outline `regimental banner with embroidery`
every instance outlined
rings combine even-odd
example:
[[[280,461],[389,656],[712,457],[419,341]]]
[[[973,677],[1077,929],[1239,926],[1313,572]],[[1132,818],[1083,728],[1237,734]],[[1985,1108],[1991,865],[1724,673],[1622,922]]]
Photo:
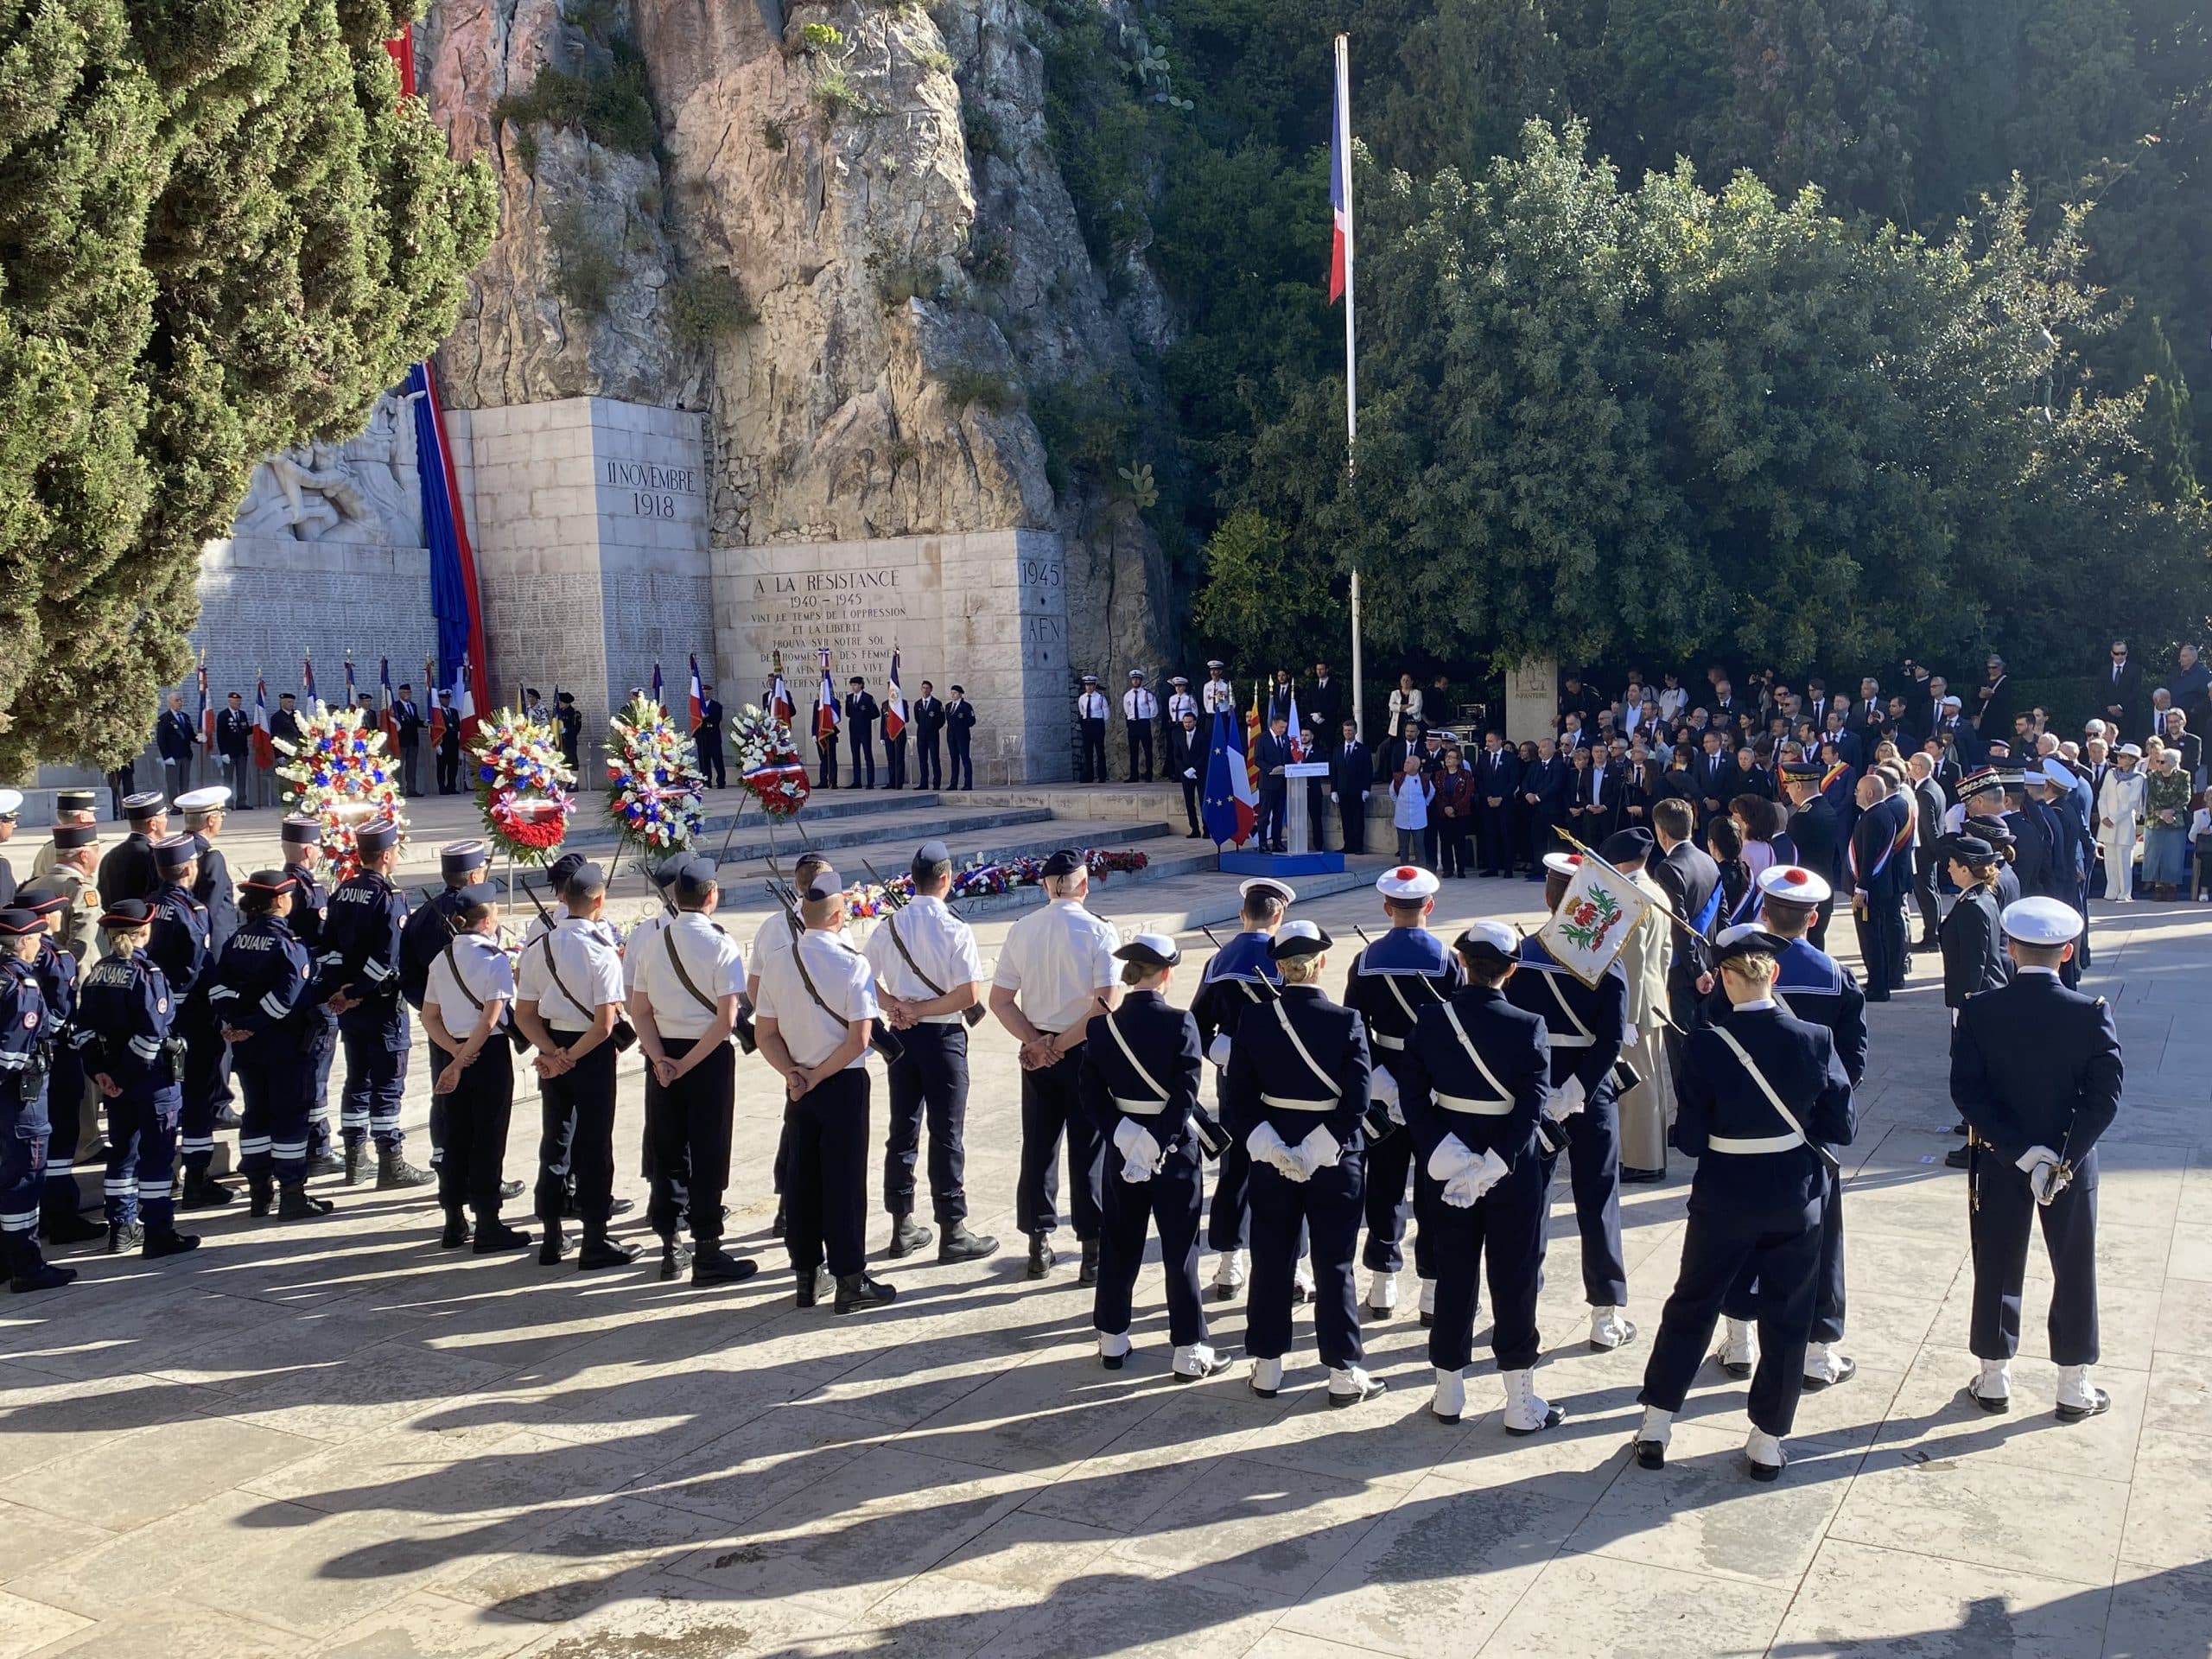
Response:
[[[1628,876],[1592,855],[1585,855],[1557,910],[1539,931],[1537,937],[1556,960],[1586,984],[1595,987],[1612,966],[1649,909],[1649,901]]]

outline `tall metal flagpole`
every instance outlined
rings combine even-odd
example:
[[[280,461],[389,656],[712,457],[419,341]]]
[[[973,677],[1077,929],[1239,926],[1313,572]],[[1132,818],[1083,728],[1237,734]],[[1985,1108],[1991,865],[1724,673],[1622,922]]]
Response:
[[[1355,281],[1355,246],[1348,34],[1335,36],[1336,150],[1341,158],[1344,251],[1344,288],[1346,364],[1346,397],[1348,477],[1356,477],[1356,448],[1357,424]],[[1350,582],[1352,700],[1356,728],[1363,737],[1363,655],[1361,629],[1361,586],[1359,570],[1354,567]]]

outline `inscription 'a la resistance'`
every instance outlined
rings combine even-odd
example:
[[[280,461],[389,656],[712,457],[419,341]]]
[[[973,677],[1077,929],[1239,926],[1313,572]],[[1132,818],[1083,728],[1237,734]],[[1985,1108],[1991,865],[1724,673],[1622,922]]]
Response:
[[[853,571],[810,572],[801,575],[774,575],[754,577],[754,598],[785,597],[813,594],[830,594],[899,588],[899,571],[896,567]]]

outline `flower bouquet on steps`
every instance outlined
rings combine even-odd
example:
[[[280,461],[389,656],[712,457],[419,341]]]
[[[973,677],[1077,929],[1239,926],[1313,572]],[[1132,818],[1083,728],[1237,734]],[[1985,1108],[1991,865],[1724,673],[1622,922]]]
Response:
[[[523,864],[543,864],[564,839],[574,802],[569,791],[576,779],[562,760],[556,734],[550,722],[534,720],[513,709],[501,709],[480,722],[471,753],[475,763],[475,793],[488,838],[498,849]]]
[[[1017,856],[988,863],[980,862],[956,871],[950,897],[954,899],[1000,894],[1041,883],[1044,861],[1034,857]],[[912,899],[914,888],[911,875],[900,875],[881,884],[861,883],[848,890],[849,913],[859,918],[873,918]],[[1081,855],[1093,880],[1102,880],[1112,874],[1141,872],[1149,862],[1145,852],[1085,849]]]
[[[662,705],[642,692],[611,718],[612,752],[607,762],[610,780],[607,794],[608,813],[624,844],[636,842],[650,858],[657,859],[691,846],[704,823],[704,779],[698,771],[694,741],[672,721]]]
[[[736,761],[745,790],[760,803],[772,822],[795,818],[810,795],[810,780],[786,722],[748,702],[735,718],[733,733]]]
[[[342,882],[359,870],[353,831],[360,823],[387,815],[404,828],[404,800],[381,729],[365,724],[358,709],[328,707],[318,699],[297,715],[299,740],[274,740],[274,746],[286,759],[275,770],[285,786],[282,798],[295,814],[316,819],[322,826],[324,854],[334,882]]]

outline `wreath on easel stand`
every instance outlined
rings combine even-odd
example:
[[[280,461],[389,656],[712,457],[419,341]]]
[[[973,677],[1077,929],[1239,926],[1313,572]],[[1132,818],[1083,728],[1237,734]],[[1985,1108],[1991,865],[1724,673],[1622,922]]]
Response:
[[[704,779],[698,770],[693,739],[677,728],[662,705],[642,693],[612,717],[607,810],[624,845],[634,842],[651,855],[665,855],[692,845],[704,821]]]
[[[288,760],[275,770],[287,785],[283,798],[299,815],[315,818],[322,827],[324,853],[335,882],[341,883],[359,869],[354,833],[358,825],[377,817],[391,817],[405,831],[404,798],[384,749],[384,732],[365,722],[358,709],[330,709],[319,699],[298,715],[299,739],[273,741]]]
[[[534,720],[513,709],[502,709],[481,722],[470,752],[476,763],[476,799],[488,839],[512,860],[524,864],[543,864],[564,839],[574,802],[569,791],[576,779],[561,758],[556,735],[550,723]]]

